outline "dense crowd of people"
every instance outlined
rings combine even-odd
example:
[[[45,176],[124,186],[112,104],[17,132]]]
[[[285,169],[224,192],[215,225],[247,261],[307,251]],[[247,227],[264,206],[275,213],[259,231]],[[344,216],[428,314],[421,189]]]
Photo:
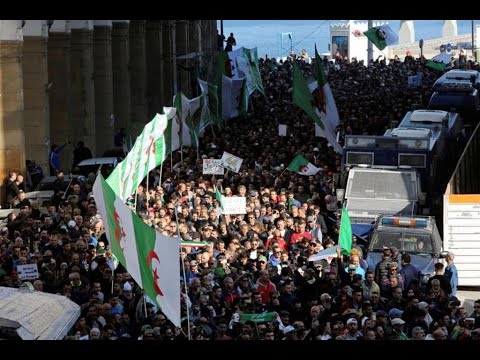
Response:
[[[85,183],[73,183],[67,189],[59,172],[54,196],[48,204],[21,205],[19,215],[10,214],[0,232],[0,286],[19,287],[22,282],[17,275],[18,265],[37,263],[40,277],[32,281],[35,290],[64,295],[81,306],[81,315],[66,338],[73,340],[187,340],[190,328],[191,338],[197,340],[425,340],[474,340],[480,333],[480,300],[476,301],[473,313],[467,313],[455,296],[454,254],[449,254],[446,269],[442,263],[436,264],[436,274],[426,282],[407,254],[399,254],[397,248],[384,249],[382,260],[373,268],[368,267],[361,247],[354,244],[351,253],[315,262],[308,261],[309,257],[338,243],[340,214],[335,196],[341,171],[341,157],[324,138],[315,137],[314,125],[304,112],[292,103],[292,63],[266,58],[259,62],[266,95],[253,94],[247,118],[230,121],[222,130],[209,131],[203,136],[197,159],[197,149],[186,149],[173,155],[171,169],[167,159],[162,167],[152,171],[147,181],[138,187],[137,198],[129,202],[143,220],[163,234],[190,242],[180,249],[181,270],[178,279],[181,286],[182,326],[178,328],[149,300],[121,264],[113,272],[108,240],[92,194],[93,173]],[[426,107],[433,83],[440,74],[424,66],[423,62],[408,56],[405,60],[377,60],[366,66],[360,62],[324,61],[341,120],[340,139],[346,134],[380,135],[412,109]],[[202,159],[219,158],[225,150],[244,159],[239,174],[229,171],[223,176],[202,175]],[[246,215],[222,215],[215,194],[216,187],[226,196],[243,196],[247,198]],[[323,171],[313,176],[302,176],[285,169],[298,152]],[[408,87],[407,77],[423,71],[423,84],[417,88]],[[299,59],[305,77],[314,75],[314,65]],[[287,137],[278,137],[278,124],[287,124]],[[190,241],[208,244],[194,247]],[[18,186],[18,175],[10,178]],[[15,207],[13,196],[6,199]],[[253,318],[247,314],[264,314]]]

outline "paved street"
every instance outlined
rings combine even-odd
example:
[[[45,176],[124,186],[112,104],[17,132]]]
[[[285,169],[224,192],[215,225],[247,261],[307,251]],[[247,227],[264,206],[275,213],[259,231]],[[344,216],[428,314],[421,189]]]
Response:
[[[480,299],[480,289],[474,288],[465,288],[465,290],[461,290],[457,292],[457,296],[461,302],[462,306],[466,308],[469,314],[473,311],[473,305],[474,301]]]

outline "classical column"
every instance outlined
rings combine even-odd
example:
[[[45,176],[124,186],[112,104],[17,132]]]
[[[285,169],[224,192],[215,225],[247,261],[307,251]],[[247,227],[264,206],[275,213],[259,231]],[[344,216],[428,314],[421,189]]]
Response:
[[[413,20],[401,20],[400,22],[399,39],[399,44],[403,44],[415,42],[415,33]]]
[[[48,50],[47,54],[48,64],[48,78],[47,91],[49,96],[50,136],[45,141],[48,146],[55,144],[61,145],[67,141],[73,139],[73,132],[74,124],[71,117],[71,78],[70,55],[70,20],[54,20],[49,32],[49,37],[47,45]],[[68,146],[60,154],[60,162],[61,166],[64,171],[70,171],[73,158],[72,146]],[[49,166],[43,171],[49,174]]]
[[[112,62],[113,84],[113,107],[115,116],[117,120],[116,131],[120,130],[120,128],[128,129],[131,121],[131,100],[129,63],[130,59],[129,40],[129,20],[112,20]]]
[[[190,97],[190,89],[189,72],[187,64],[190,62],[184,59],[178,59],[179,56],[187,55],[188,51],[188,20],[176,20],[176,61],[177,65],[178,81],[178,91],[184,93],[188,97]]]
[[[95,114],[95,92],[94,79],[93,42],[93,20],[71,20],[71,87],[72,91],[71,98],[71,119],[74,129],[72,143],[75,145],[77,141],[82,140],[95,156],[101,156],[96,151],[96,138],[95,133],[96,129]]]
[[[200,24],[202,20],[188,20],[188,53],[194,54],[196,55],[187,62],[189,70],[189,79],[190,91],[189,93],[191,97],[195,97],[201,94],[200,92],[197,80],[202,60],[201,54],[202,50],[202,46],[201,41],[202,37],[200,31]]]
[[[156,114],[161,112],[163,106],[161,97],[162,93],[161,84],[161,49],[162,42],[160,36],[161,34],[160,29],[162,25],[162,20],[154,20],[146,22],[146,53],[147,63],[146,61],[147,69],[147,91],[148,113],[148,118],[152,119]]]
[[[53,86],[49,81],[47,50],[48,36],[48,29],[47,20],[27,20],[23,30],[23,86],[24,106],[25,136],[25,155],[26,159],[33,160],[45,170],[49,170],[49,151],[48,140],[50,136],[49,93]]]
[[[161,28],[163,45],[161,49],[162,87],[162,98],[164,106],[172,106],[173,100],[173,77],[171,60],[172,56],[171,41],[171,25],[170,27],[171,20],[164,20]]]
[[[113,102],[113,86],[112,63],[112,20],[94,20],[93,42],[94,74],[95,100],[95,106],[96,148],[97,156],[101,156],[105,150],[114,146],[115,125],[111,116],[114,111]]]
[[[146,123],[150,120],[147,115],[146,92],[146,79],[147,75],[146,70],[145,28],[146,21],[142,20],[132,20],[130,23],[130,75],[131,103],[132,135],[134,140],[141,133]]]
[[[455,20],[444,20],[443,26],[442,29],[442,37],[444,38],[448,38],[453,37],[458,35],[458,30],[457,21]]]
[[[9,172],[14,171],[25,173],[25,153],[24,130],[24,111],[23,88],[22,61],[22,20],[0,20],[0,175],[1,181],[0,185],[1,189],[2,205],[5,198],[4,184]]]

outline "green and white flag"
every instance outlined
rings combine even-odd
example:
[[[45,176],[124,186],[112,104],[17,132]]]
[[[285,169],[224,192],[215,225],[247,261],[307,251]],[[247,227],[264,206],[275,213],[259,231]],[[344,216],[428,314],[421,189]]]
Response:
[[[94,185],[93,191],[99,211],[103,219],[107,237],[111,246],[111,250],[137,283],[175,325],[180,327],[180,299],[179,276],[180,272],[179,257],[179,248],[180,242],[178,238],[164,236],[146,224],[136,215],[128,207],[113,191],[99,173]]]
[[[260,313],[250,314],[244,313],[240,314],[240,318],[239,321],[240,323],[244,323],[247,321],[252,321],[255,323],[269,322],[275,319],[277,315],[275,312],[268,312],[264,313]]]
[[[334,98],[322,65],[322,61],[315,46],[315,61],[316,77],[317,81],[313,82],[308,85],[313,97],[317,115],[319,115],[323,122],[329,130],[335,134],[336,129],[340,122],[338,112]]]
[[[221,128],[222,126],[222,120],[219,111],[218,90],[217,86],[206,82],[205,80],[198,79],[198,81],[201,91],[205,96],[206,116],[204,121],[202,121],[202,126],[201,131],[203,131],[208,125],[213,124]]]
[[[362,33],[380,50],[383,50],[388,46],[398,41],[398,37],[396,33],[391,29],[389,25],[382,25],[380,26],[374,27]]]
[[[247,111],[248,99],[248,93],[246,87],[246,78],[236,79],[232,79],[224,75],[222,79],[222,116],[224,120],[228,120],[239,117],[245,115]]]
[[[180,137],[180,146],[186,146],[190,147],[192,145],[192,141],[190,133],[190,129],[189,129],[187,120],[191,115],[192,110],[190,106],[190,102],[188,98],[181,92],[174,96],[173,101],[174,106],[177,110],[176,115],[180,122],[180,131],[179,129]]]
[[[166,151],[167,157],[171,153],[179,149],[180,149],[183,132],[183,125],[180,117],[176,112],[174,117],[168,120],[167,128],[164,134],[165,138],[166,147]]]
[[[132,150],[128,154],[126,158],[117,166],[107,180],[107,182],[117,195],[124,201],[135,192],[138,186],[152,169],[161,164],[167,156],[166,139],[164,135],[168,123],[175,114],[175,108],[164,107],[164,114],[157,114],[152,121],[147,124],[133,146]]]
[[[246,78],[246,85],[249,95],[253,93],[255,90],[259,90],[260,93],[264,94],[264,90],[259,67],[258,54],[257,47],[249,49],[242,47],[227,53],[229,58],[236,69],[232,74],[232,79],[237,79]]]
[[[351,222],[348,213],[347,208],[343,206],[342,210],[341,221],[339,235],[339,240],[338,244],[342,249],[342,254],[349,255],[352,247],[353,236],[352,231]]]
[[[288,168],[290,171],[298,173],[298,174],[308,176],[317,174],[321,169],[316,167],[301,155],[299,153],[292,161],[288,166]]]
[[[222,210],[223,210],[223,196],[219,190],[217,186],[216,191],[216,198],[218,201]]]
[[[439,54],[428,60],[427,61],[426,66],[427,66],[436,70],[443,71],[445,70],[446,66],[451,64],[451,55],[443,52]]]
[[[321,130],[321,136],[325,137],[328,141],[338,153],[342,153],[343,149],[337,141],[335,135],[332,131],[330,126],[326,126],[321,117],[312,94],[303,76],[303,73],[295,62],[293,62],[293,102],[305,111],[310,118],[318,125]]]

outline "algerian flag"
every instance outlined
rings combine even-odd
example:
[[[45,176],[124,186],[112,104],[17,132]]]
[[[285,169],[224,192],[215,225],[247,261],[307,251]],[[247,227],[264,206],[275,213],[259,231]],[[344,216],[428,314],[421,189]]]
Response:
[[[115,194],[99,173],[93,187],[93,191],[97,206],[102,217],[107,237],[110,244],[112,253],[131,275],[141,288],[142,286],[142,280],[137,252],[137,244],[135,240],[135,234],[133,221],[132,212]],[[133,216],[139,219],[135,214]]]
[[[191,111],[189,99],[181,92],[173,96],[173,102],[174,106],[177,110],[177,116],[180,122],[181,122],[180,127],[180,146],[186,146],[190,147],[192,143],[190,134],[190,130],[188,126],[187,120],[191,115]]]
[[[329,126],[327,127],[322,120],[319,113],[313,97],[307,85],[302,72],[296,63],[297,62],[293,62],[293,102],[305,111],[310,118],[320,127],[322,134],[338,153],[342,153],[343,150],[339,143],[336,141],[336,137]]]
[[[223,209],[223,196],[220,192],[218,188],[216,188],[216,199],[219,201],[221,209]]]
[[[180,327],[180,299],[179,276],[180,271],[179,258],[179,239],[162,235],[146,224],[125,205],[115,194],[99,173],[93,188],[94,195],[105,226],[107,237],[111,245],[112,251],[136,282],[175,325]]]
[[[444,71],[447,65],[451,64],[451,55],[450,55],[446,53],[440,53],[435,56],[429,60],[427,61],[426,66],[437,70]]]
[[[137,237],[138,256],[141,261],[141,267],[143,287],[149,297],[156,303],[175,326],[179,327],[181,315],[179,280],[180,282],[179,238],[170,237],[163,235],[144,223],[136,215],[132,215],[138,219],[138,223],[143,226]]]
[[[301,175],[304,175],[308,176],[317,174],[321,169],[316,167],[301,155],[299,153],[292,161],[288,166],[288,169],[293,172],[295,172]]]
[[[152,121],[146,124],[141,134],[137,139],[132,149],[127,156],[114,170],[107,180],[107,182],[116,194],[124,201],[135,192],[138,186],[152,169],[161,164],[168,154],[166,140],[164,134],[168,123],[175,114],[175,108],[164,107],[164,114],[157,114]]]
[[[224,120],[227,120],[245,115],[247,110],[248,100],[248,92],[246,88],[246,78],[236,79],[232,79],[224,75],[222,79],[222,116]]]
[[[232,79],[239,79],[245,77],[246,79],[246,84],[249,95],[258,89],[264,95],[264,89],[259,68],[258,53],[257,48],[248,49],[243,47],[227,53],[230,60],[236,67],[236,71],[233,72]]]
[[[315,47],[315,64],[317,81],[309,84],[309,88],[312,93],[317,113],[321,118],[323,123],[334,133],[336,128],[339,124],[339,115],[331,89],[329,85],[322,65],[322,61],[317,51],[316,44]]]
[[[342,210],[341,222],[339,236],[339,240],[338,244],[342,249],[342,254],[349,255],[352,247],[352,229],[350,220],[347,209],[346,207],[343,207]]]
[[[205,106],[207,107],[206,118],[203,122],[205,127],[210,124],[214,124],[221,128],[221,124],[222,126],[221,120],[221,116],[219,115],[219,111],[218,90],[217,86],[206,82],[198,78],[198,81],[201,91],[205,96]]]
[[[391,29],[389,25],[381,25],[383,26],[374,27],[362,33],[380,50],[383,50],[388,46],[398,41],[398,37],[396,33]]]

